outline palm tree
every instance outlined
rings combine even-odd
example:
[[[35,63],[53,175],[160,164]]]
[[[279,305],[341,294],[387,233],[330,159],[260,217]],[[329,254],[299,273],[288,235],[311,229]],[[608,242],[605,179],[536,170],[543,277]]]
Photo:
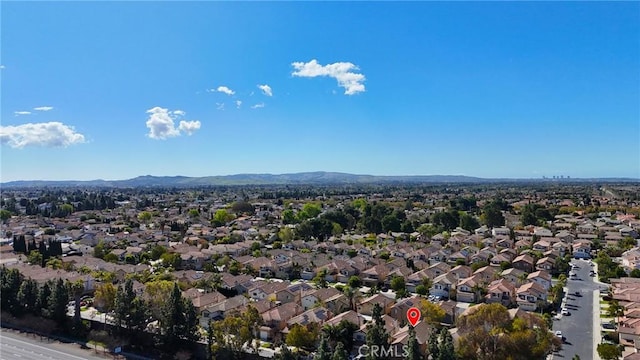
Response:
[[[356,302],[361,296],[361,295],[358,290],[353,288],[349,286],[346,286],[343,291],[349,302],[350,309],[356,312],[357,312],[357,306]]]
[[[480,283],[476,283],[472,288],[473,293],[474,291],[474,299],[476,303],[479,303],[483,297],[487,292],[487,289]]]
[[[74,324],[76,325],[80,324],[81,320],[81,308],[80,304],[81,300],[81,297],[84,292],[85,288],[83,280],[78,280],[69,284],[69,293],[73,296],[75,305],[74,308]]]
[[[620,305],[618,301],[616,300],[612,300],[609,305],[607,312],[608,316],[614,317],[615,322],[618,323],[618,317],[623,316],[624,314],[624,310],[625,310],[624,306]]]

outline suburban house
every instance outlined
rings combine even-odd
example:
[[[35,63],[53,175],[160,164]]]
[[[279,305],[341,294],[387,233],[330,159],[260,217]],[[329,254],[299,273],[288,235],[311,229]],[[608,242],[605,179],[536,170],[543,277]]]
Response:
[[[439,276],[435,278],[432,282],[432,286],[429,292],[430,295],[443,297],[444,298],[449,298],[450,291],[455,290],[456,285],[458,281],[455,275],[450,273],[446,273]]]
[[[516,302],[516,288],[512,283],[505,279],[499,279],[492,282],[488,285],[486,299],[486,303],[500,303],[506,307],[510,307],[512,305]]]
[[[551,288],[552,284],[552,279],[551,275],[547,272],[543,270],[539,270],[532,273],[527,276],[527,280],[535,282],[540,285],[547,291]]]
[[[530,282],[520,286],[516,291],[517,299],[517,303],[519,308],[526,311],[536,311],[540,303],[546,302],[547,298],[547,292],[542,286],[535,282]]]

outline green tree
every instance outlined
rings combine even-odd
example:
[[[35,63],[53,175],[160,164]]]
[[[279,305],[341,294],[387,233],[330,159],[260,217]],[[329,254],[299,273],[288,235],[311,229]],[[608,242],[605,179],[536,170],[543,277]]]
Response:
[[[372,321],[367,325],[366,342],[370,349],[377,346],[379,349],[389,347],[389,335],[386,331],[385,322],[382,317],[382,307],[377,303],[373,305],[372,314]],[[369,352],[367,355],[367,360],[373,360],[382,359],[379,353]]]
[[[431,356],[431,359],[436,360],[438,359],[439,355],[439,343],[437,330],[436,332],[434,328],[431,328],[431,331],[428,339],[427,350],[428,348],[428,352]]]
[[[328,272],[326,268],[322,268],[316,275],[312,280],[315,285],[319,288],[327,288],[328,284],[327,283],[326,277]]]
[[[150,253],[150,258],[155,261],[155,260],[159,260],[163,254],[167,253],[167,248],[163,246],[157,245],[155,245],[151,248]]]
[[[295,224],[297,221],[296,215],[295,215],[294,211],[290,209],[287,209],[282,212],[282,216],[283,224]]]
[[[27,257],[27,262],[32,265],[38,265],[42,266],[43,262],[44,259],[42,254],[37,250],[32,250]]]
[[[303,220],[317,217],[321,212],[322,211],[321,207],[317,204],[313,203],[307,203],[305,204],[304,204],[302,209],[297,215],[297,216],[299,220]]]
[[[139,213],[137,217],[139,221],[141,221],[145,223],[145,224],[149,222],[151,220],[152,216],[152,214],[148,211],[143,211]]]
[[[447,328],[442,328],[440,335],[440,342],[439,349],[438,360],[455,360],[456,356],[452,336]]]
[[[129,318],[131,326],[130,332],[135,336],[145,331],[151,314],[147,303],[141,298],[136,296],[133,301],[129,310]]]
[[[236,213],[253,215],[255,211],[255,209],[253,205],[246,201],[237,201],[231,205],[231,210]]]
[[[164,253],[161,257],[162,262],[165,267],[171,267],[174,269],[178,269],[181,265],[181,257],[179,253],[167,252],[168,253]]]
[[[338,342],[331,357],[331,360],[348,360],[349,358],[349,354],[346,349],[344,344],[342,342]]]
[[[75,306],[74,307],[74,316],[73,320],[74,320],[73,324],[76,329],[80,326],[81,320],[81,306],[80,308],[81,297],[85,289],[84,283],[81,279],[77,281],[67,283],[69,295],[73,297]]]
[[[469,231],[473,231],[476,229],[480,227],[479,221],[473,216],[468,214],[465,212],[460,212],[459,215],[459,226],[464,229]]]
[[[225,209],[218,209],[214,214],[212,221],[211,220],[212,225],[216,227],[225,225],[229,221],[233,220],[234,216],[226,211]]]
[[[319,330],[318,330],[316,322],[306,326],[298,324],[294,324],[291,328],[289,332],[286,337],[286,344],[290,346],[308,350],[313,349],[317,340]]]
[[[114,297],[114,303],[113,307],[114,313],[114,317],[118,329],[124,326],[127,330],[131,329],[133,322],[131,310],[132,303],[136,297],[135,293],[133,290],[133,282],[131,279],[127,279],[124,285],[119,286]]]
[[[1,209],[0,212],[0,220],[4,223],[5,223],[10,219],[12,215],[11,211],[9,211],[5,209]]]
[[[285,343],[283,343],[280,348],[278,354],[277,352],[273,360],[295,360],[298,358],[291,351]]]
[[[597,352],[599,356],[602,360],[617,360],[622,356],[622,352],[619,346],[612,344],[597,344]]]
[[[332,352],[327,339],[326,335],[324,333],[321,337],[319,345],[315,355],[312,360],[331,360],[331,354]]]
[[[49,280],[40,287],[36,304],[36,314],[41,315],[45,317],[49,317],[49,303],[51,296],[53,284],[52,280]]]
[[[520,220],[522,224],[522,225],[526,226],[531,225],[538,225],[538,219],[536,216],[536,210],[539,205],[535,204],[527,204],[522,208],[521,213]]]
[[[616,318],[624,315],[624,310],[625,310],[624,306],[620,305],[618,301],[617,300],[614,300],[610,301],[609,306],[607,309],[607,316]]]
[[[106,255],[105,244],[103,240],[99,240],[98,244],[94,247],[93,252],[93,256],[100,259],[103,259],[105,256]]]
[[[445,310],[439,305],[431,302],[423,298],[420,302],[420,307],[422,316],[422,320],[428,323],[433,326],[439,325],[444,319],[446,314]]]
[[[239,330],[242,326],[242,319],[238,316],[231,315],[225,317],[223,320],[210,323],[211,326],[209,330],[213,339],[212,352],[216,354],[216,358],[228,359],[226,358],[241,359],[242,350],[245,340],[241,338]]]
[[[107,282],[101,284],[96,287],[94,295],[94,306],[99,309],[105,312],[111,312],[114,308],[115,303],[115,299],[117,291],[116,287],[111,283]]]
[[[481,221],[490,228],[504,226],[505,222],[504,216],[502,214],[500,206],[495,202],[491,202],[484,206],[483,212],[481,216]]]
[[[163,308],[162,315],[160,319],[160,323],[161,333],[164,340],[164,344],[169,348],[177,344],[178,340],[182,338],[191,341],[198,339],[197,324],[197,314],[194,306],[190,299],[184,299],[177,283],[175,283],[169,299]]]
[[[409,326],[409,338],[406,347],[406,355],[405,359],[410,360],[421,360],[424,358],[420,350],[419,344],[416,338],[415,330],[413,326]]]
[[[424,285],[420,284],[421,285],[416,286],[415,290],[418,295],[424,296],[428,294],[428,290]]]
[[[7,310],[13,314],[17,314],[22,310],[22,305],[17,300],[23,279],[22,274],[16,269],[7,269],[4,265],[1,269],[0,286],[0,294],[1,300],[0,304],[3,310]]]
[[[391,288],[396,292],[396,298],[402,298],[406,296],[407,294],[406,286],[405,282],[404,277],[396,276],[391,280],[390,284]]]
[[[188,216],[192,218],[198,218],[200,215],[200,213],[198,209],[190,209],[188,212]]]
[[[39,291],[37,282],[36,282],[30,278],[28,278],[21,283],[17,296],[18,303],[22,305],[23,309],[28,313],[37,314],[37,307],[38,293]]]
[[[55,321],[59,325],[65,327],[67,320],[67,316],[66,312],[69,299],[69,295],[68,290],[63,280],[60,278],[55,281],[49,300],[49,306],[48,311],[49,317]]]
[[[361,278],[353,274],[348,280],[348,286],[354,289],[359,288],[362,284]]]

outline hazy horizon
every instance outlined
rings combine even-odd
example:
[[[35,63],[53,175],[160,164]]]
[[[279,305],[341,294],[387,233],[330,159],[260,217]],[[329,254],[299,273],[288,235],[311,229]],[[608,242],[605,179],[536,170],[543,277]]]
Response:
[[[274,176],[293,175],[315,173],[320,173],[341,174],[355,176],[392,177],[461,177],[476,178],[486,180],[578,180],[601,179],[624,179],[636,181],[640,181],[640,177],[574,177],[557,175],[555,178],[552,176],[523,178],[513,177],[496,177],[490,178],[459,174],[410,174],[396,175],[374,174],[361,174],[327,171],[315,171],[311,172],[279,173],[246,173],[232,174],[210,175],[192,177],[178,174],[174,175],[141,174],[130,178],[104,178],[82,179],[69,178],[65,179],[22,179],[5,181],[0,178],[0,184],[15,182],[71,182],[76,181],[80,182],[103,181],[107,182],[116,181],[122,181],[146,177],[167,178],[180,177],[195,178],[218,177],[247,176]]]
[[[0,75],[2,85],[0,182],[23,180],[62,180],[129,179],[145,174],[194,177],[260,173],[279,174],[324,171],[383,176],[430,175],[460,175],[487,178],[536,179],[561,175],[573,178],[640,178],[640,2],[67,2],[4,2],[0,13],[2,33]]]

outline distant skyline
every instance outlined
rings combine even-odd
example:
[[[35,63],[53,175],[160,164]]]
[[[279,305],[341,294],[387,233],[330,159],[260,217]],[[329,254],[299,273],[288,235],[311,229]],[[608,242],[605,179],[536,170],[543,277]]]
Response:
[[[203,2],[3,2],[0,11],[2,36],[0,66],[1,95],[0,126],[0,182],[20,180],[119,180],[149,174],[159,176],[207,176],[252,173],[277,174],[320,171],[376,175],[463,175],[486,178],[619,177],[640,178],[640,2]]]

